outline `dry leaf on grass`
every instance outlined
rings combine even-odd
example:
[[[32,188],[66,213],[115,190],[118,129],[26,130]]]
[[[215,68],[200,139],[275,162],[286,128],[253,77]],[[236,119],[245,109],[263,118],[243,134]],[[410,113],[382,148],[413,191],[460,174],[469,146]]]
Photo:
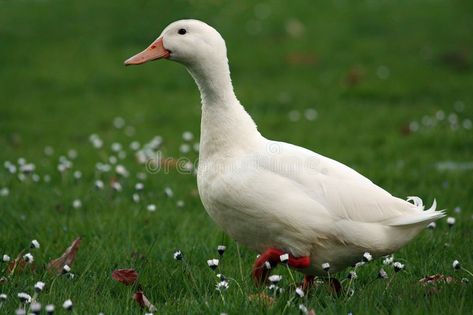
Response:
[[[151,312],[156,312],[157,310],[157,308],[152,304],[150,302],[144,294],[143,291],[138,291],[134,293],[133,298],[142,308],[146,308]]]
[[[48,263],[48,270],[51,271],[57,272],[59,274],[63,272],[63,269],[65,265],[72,266],[72,264],[74,260],[80,245],[80,237],[78,237],[72,242],[71,246],[68,247],[61,257],[58,258],[53,260]]]
[[[456,282],[456,279],[451,276],[446,276],[442,274],[434,274],[436,275],[427,276],[419,280],[419,283],[424,286],[429,284],[444,283],[450,284],[451,283]]]
[[[10,275],[10,276],[14,274],[16,272],[20,272],[30,265],[30,270],[33,271],[35,270],[35,264],[33,263],[29,264],[23,257],[24,250],[19,253],[15,259],[8,264],[7,271]]]
[[[136,281],[138,277],[138,273],[133,269],[117,269],[112,272],[112,278],[119,282],[120,282],[126,285],[130,285],[136,282]]]

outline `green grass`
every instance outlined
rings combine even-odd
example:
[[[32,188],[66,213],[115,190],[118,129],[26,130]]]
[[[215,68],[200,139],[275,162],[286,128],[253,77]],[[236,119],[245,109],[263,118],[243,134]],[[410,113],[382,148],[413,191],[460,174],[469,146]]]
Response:
[[[131,297],[136,287],[126,287],[110,279],[113,269],[133,267],[139,272],[139,284],[160,314],[208,313],[213,314],[298,313],[297,301],[285,307],[295,292],[287,270],[279,268],[285,292],[271,305],[249,300],[249,295],[265,290],[253,287],[249,274],[256,253],[240,247],[222,233],[206,214],[196,193],[196,177],[175,172],[147,174],[140,204],[131,201],[137,173],[146,169],[136,163],[128,146],[131,141],[147,142],[158,134],[164,138],[163,155],[178,158],[182,132],[189,129],[199,138],[200,98],[189,74],[179,65],[164,61],[130,69],[122,66],[123,60],[147,46],[171,20],[189,17],[203,19],[218,28],[226,39],[236,92],[266,137],[298,144],[348,164],[397,196],[419,195],[430,205],[435,196],[439,205],[458,220],[451,231],[442,219],[436,230],[424,232],[395,256],[406,264],[406,270],[396,275],[386,290],[387,281],[373,281],[382,262],[377,260],[359,271],[351,299],[335,298],[322,286],[300,301],[320,314],[432,314],[469,313],[473,308],[472,284],[452,283],[432,292],[416,282],[425,275],[438,273],[471,278],[463,271],[454,272],[450,264],[457,258],[466,268],[473,269],[471,238],[473,200],[472,169],[438,171],[437,162],[472,163],[473,131],[462,127],[464,120],[473,118],[473,59],[473,6],[471,1],[338,1],[302,2],[270,1],[256,6],[252,1],[64,1],[0,0],[0,161],[16,162],[21,156],[34,163],[40,176],[51,175],[51,182],[34,183],[29,176],[23,183],[1,166],[0,187],[9,187],[10,195],[0,198],[0,253],[15,256],[37,238],[42,248],[31,251],[35,257],[36,272],[17,272],[0,287],[0,291],[9,295],[0,312],[11,315],[18,306],[16,294],[22,290],[32,294],[34,282],[44,280],[47,286],[39,299],[43,304],[54,303],[59,309],[65,299],[73,299],[76,314],[143,314]],[[108,185],[104,191],[94,191],[94,180],[99,177],[108,183],[113,173],[97,174],[94,164],[107,161],[113,141],[121,143],[129,156],[120,162],[130,171],[130,178],[122,179],[123,191],[115,194]],[[45,263],[59,256],[76,236],[82,236],[82,244],[73,267],[74,280],[45,273]],[[205,261],[217,256],[216,245],[228,245],[219,270],[234,280],[222,298],[214,288],[217,280]],[[434,117],[438,111],[458,115],[460,127],[454,131],[445,120],[430,128],[421,124],[424,116]],[[57,169],[58,158],[72,148],[79,152],[72,169],[61,176]],[[316,121],[289,122],[288,113],[314,107],[319,112]],[[132,137],[113,127],[113,118],[119,116],[137,131]],[[100,151],[93,148],[88,139],[91,133],[98,133],[106,145]],[[287,26],[303,24],[300,35],[289,35]],[[405,132],[411,120],[421,123],[418,132]],[[183,250],[185,262],[173,261],[174,249]],[[382,80],[378,75],[383,66],[389,68],[389,76]],[[78,197],[83,203],[82,209],[74,209],[71,202]],[[54,147],[53,157],[43,155],[44,146]],[[75,182],[72,171],[81,170],[84,177]],[[145,209],[149,202],[158,205],[154,214]],[[164,188],[170,186],[175,197],[165,197]],[[177,199],[185,202],[183,209],[176,206]],[[195,160],[196,152],[185,155]],[[461,214],[452,210],[459,205]],[[297,282],[302,277],[293,272]],[[344,279],[346,272],[336,276]]]

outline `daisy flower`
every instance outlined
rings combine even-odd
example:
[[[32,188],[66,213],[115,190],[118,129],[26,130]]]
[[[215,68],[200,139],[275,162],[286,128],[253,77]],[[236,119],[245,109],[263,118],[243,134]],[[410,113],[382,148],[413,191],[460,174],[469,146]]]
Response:
[[[39,292],[43,291],[44,287],[45,287],[45,283],[41,281],[38,281],[34,286],[35,291],[39,293]]]
[[[399,262],[394,262],[393,265],[395,272],[398,272],[404,269],[405,265]]]
[[[387,279],[388,277],[388,275],[386,271],[382,268],[381,268],[378,273],[378,277],[383,279]]]
[[[213,270],[214,270],[218,267],[219,263],[219,260],[217,259],[211,259],[207,260],[207,263],[209,267]]]
[[[327,272],[330,270],[330,263],[326,262],[327,263],[322,263],[322,264],[321,266],[324,271]]]
[[[73,304],[71,300],[69,299],[65,301],[62,306],[63,306],[63,308],[70,311],[71,309],[72,311]]]
[[[303,298],[304,296],[305,295],[303,290],[301,289],[303,288],[298,287],[297,289],[296,287],[295,293],[298,297]]]
[[[455,225],[456,219],[453,217],[448,217],[447,219],[447,223],[450,228],[453,227],[454,223]]]
[[[22,303],[30,303],[31,301],[31,296],[29,294],[22,292],[21,292],[17,294],[18,297]]]
[[[31,241],[30,247],[36,249],[40,248],[40,243],[35,239]]]
[[[48,315],[52,315],[53,314],[55,310],[55,306],[53,304],[49,304],[47,305],[46,305],[45,309]]]
[[[179,261],[183,259],[183,255],[181,251],[179,250],[178,250],[174,252],[173,257],[174,259]]]
[[[218,245],[217,250],[220,256],[222,256],[224,253],[226,249],[226,246],[224,245]]]
[[[268,279],[272,284],[276,284],[280,282],[282,280],[282,276],[280,275],[272,275],[268,277]]]
[[[369,252],[365,252],[363,255],[363,261],[368,262],[369,262],[373,259],[371,254]]]
[[[34,260],[34,258],[32,254],[30,253],[28,253],[24,255],[23,258],[25,261],[26,262],[31,264]]]
[[[289,254],[285,253],[285,254],[280,255],[280,257],[279,257],[281,262],[283,263],[287,263],[289,259]]]
[[[229,288],[229,283],[226,281],[225,280],[218,282],[216,285],[216,290],[221,291],[225,290]]]
[[[452,267],[456,270],[460,269],[461,267],[461,265],[459,261],[458,260],[454,260],[452,264]]]

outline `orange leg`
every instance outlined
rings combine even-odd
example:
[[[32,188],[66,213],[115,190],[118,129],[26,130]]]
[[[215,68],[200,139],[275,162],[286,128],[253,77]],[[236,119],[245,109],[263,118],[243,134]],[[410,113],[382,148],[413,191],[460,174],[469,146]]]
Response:
[[[286,252],[273,248],[269,248],[263,253],[258,257],[253,266],[252,273],[253,279],[257,286],[265,283],[270,273],[270,269],[271,269],[277,266],[277,264],[281,262],[280,257],[282,255]],[[298,269],[306,268],[310,266],[310,258],[307,256],[299,257],[295,257],[289,254],[287,264],[291,267]]]

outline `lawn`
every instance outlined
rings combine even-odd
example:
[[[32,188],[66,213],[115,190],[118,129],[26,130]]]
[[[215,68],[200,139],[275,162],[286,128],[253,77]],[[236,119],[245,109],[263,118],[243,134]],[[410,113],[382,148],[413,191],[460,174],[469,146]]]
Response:
[[[8,263],[0,262],[0,292],[8,296],[0,305],[0,314],[13,314],[19,306],[18,292],[33,294],[36,281],[47,283],[37,299],[44,305],[52,303],[61,315],[63,302],[71,298],[75,314],[144,314],[132,296],[140,288],[161,314],[298,314],[300,303],[320,314],[465,314],[473,311],[473,277],[466,271],[452,269],[453,260],[459,260],[463,268],[473,270],[472,232],[473,228],[473,36],[473,2],[467,0],[355,1],[265,1],[184,1],[0,0],[0,255],[9,255],[13,261],[20,252],[33,254],[34,263],[9,273]],[[122,61],[146,47],[170,21],[188,17],[201,19],[216,27],[226,39],[235,91],[266,137],[300,145],[349,165],[398,197],[417,195],[429,206],[435,200],[457,222],[450,228],[446,219],[438,220],[436,229],[427,230],[394,256],[406,268],[397,273],[379,258],[357,269],[358,279],[342,281],[346,290],[337,298],[322,284],[300,298],[293,292],[303,276],[279,266],[275,272],[284,277],[279,284],[285,291],[278,295],[252,285],[250,270],[256,254],[231,240],[210,220],[198,197],[195,175],[175,170],[174,161],[181,157],[195,162],[199,154],[193,149],[199,138],[200,98],[195,84],[182,66],[164,61],[125,69]],[[137,162],[135,150],[159,136],[163,140],[157,151],[167,160],[168,171],[155,172]],[[78,235],[82,242],[69,274],[59,275],[46,271],[47,262],[60,256]],[[128,287],[112,279],[112,270],[132,267],[139,273],[138,282]],[[454,277],[450,283],[418,284],[421,278],[435,273]],[[215,289],[218,272],[229,278],[229,288],[221,292]],[[19,170],[23,162],[35,164],[33,174],[23,175]],[[221,258],[216,273],[207,266],[207,259]],[[381,266],[387,271],[389,279],[377,279]],[[217,245],[228,246],[222,258],[217,252]],[[183,261],[172,258],[176,250],[182,250]],[[30,249],[31,240],[39,240],[40,248]],[[330,277],[346,279],[349,270]],[[104,183],[104,189],[95,188],[97,179]],[[143,183],[144,189],[136,191],[136,183]]]

